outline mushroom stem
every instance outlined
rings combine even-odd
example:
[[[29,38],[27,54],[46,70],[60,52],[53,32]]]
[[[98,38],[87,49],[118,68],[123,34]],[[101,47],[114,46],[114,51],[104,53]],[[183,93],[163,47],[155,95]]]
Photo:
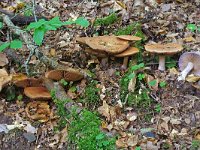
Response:
[[[129,57],[127,56],[125,56],[123,60],[123,65],[121,67],[122,70],[126,70],[128,65],[128,61]]]
[[[106,58],[102,58],[101,61],[101,65],[104,67],[108,67],[108,57],[104,57]]]
[[[178,81],[182,80],[186,80],[185,79],[189,72],[193,69],[194,65],[192,62],[189,62],[184,70],[181,72],[179,78],[178,76]]]
[[[160,55],[159,58],[159,65],[158,70],[165,71],[165,56],[164,55]]]

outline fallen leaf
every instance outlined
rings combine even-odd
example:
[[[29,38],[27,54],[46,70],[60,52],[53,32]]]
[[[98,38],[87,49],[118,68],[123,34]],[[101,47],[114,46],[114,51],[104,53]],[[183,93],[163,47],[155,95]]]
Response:
[[[134,76],[130,81],[128,85],[128,88],[129,92],[134,92],[135,90],[136,80],[136,76]],[[134,73],[134,72],[133,71],[133,73]]]
[[[145,77],[148,87],[152,90],[158,91],[156,90],[158,90],[158,86],[159,80],[154,78],[153,76],[147,74]]]
[[[191,36],[188,37],[185,37],[183,40],[186,42],[196,42],[196,40]]]
[[[198,82],[196,81],[200,80],[200,76],[196,76],[192,74],[190,75],[188,75],[186,79],[186,81],[190,82],[194,83],[192,82]]]
[[[0,90],[1,92],[2,88],[12,80],[12,75],[8,75],[7,71],[4,69],[0,69]]]
[[[1,57],[0,62],[0,66],[2,67],[8,64],[9,62],[6,56],[6,54],[2,53],[0,53],[0,59]]]
[[[41,122],[47,122],[50,118],[51,111],[47,102],[39,101],[32,101],[34,102],[29,102],[27,105],[25,110],[27,115],[30,119],[37,120]]]
[[[106,118],[109,122],[110,118],[110,109],[109,111],[110,107],[106,102],[107,101],[103,101],[103,106],[101,106],[98,108],[98,112],[103,116],[106,117]]]

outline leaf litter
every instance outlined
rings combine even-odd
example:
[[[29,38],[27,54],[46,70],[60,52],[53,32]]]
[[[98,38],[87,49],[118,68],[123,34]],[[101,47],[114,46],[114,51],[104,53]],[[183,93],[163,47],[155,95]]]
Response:
[[[169,2],[153,1],[147,1],[144,3],[140,1],[135,2],[127,0],[121,1],[100,1],[96,2],[76,1],[67,2],[63,1],[56,1],[52,3],[48,1],[38,0],[37,4],[38,9],[41,9],[43,14],[48,17],[60,16],[61,19],[66,20],[70,18],[74,19],[82,15],[92,22],[96,18],[101,18],[110,14],[111,10],[117,13],[122,18],[111,26],[99,26],[95,27],[91,26],[86,29],[79,27],[71,27],[67,30],[60,29],[47,33],[41,49],[46,54],[64,63],[68,63],[75,68],[80,68],[90,70],[90,77],[87,77],[79,82],[74,83],[77,91],[72,92],[67,85],[65,89],[72,99],[77,99],[84,91],[90,81],[94,79],[98,81],[100,101],[96,108],[102,118],[101,127],[107,134],[118,135],[115,146],[119,149],[150,149],[161,149],[165,147],[173,149],[183,149],[183,145],[188,149],[192,147],[192,143],[196,140],[200,140],[200,131],[198,130],[200,115],[199,101],[200,93],[192,84],[199,82],[199,77],[191,75],[187,77],[184,83],[176,81],[179,71],[173,68],[167,70],[163,73],[156,70],[158,64],[154,61],[155,57],[149,53],[144,61],[150,69],[144,70],[145,76],[145,80],[138,81],[137,74],[129,80],[127,88],[128,92],[126,95],[127,103],[122,102],[120,98],[120,87],[119,82],[126,73],[120,69],[120,60],[116,60],[111,55],[105,68],[99,63],[97,58],[84,51],[82,47],[76,42],[76,37],[92,37],[98,35],[109,33],[126,24],[138,21],[142,21],[142,29],[148,39],[145,43],[163,43],[174,42],[185,45],[184,51],[189,51],[192,49],[199,51],[199,41],[200,37],[198,33],[192,32],[187,28],[187,24],[198,24],[199,1],[186,2],[180,1]],[[11,117],[14,123],[7,123],[7,120],[1,122],[1,131],[6,132],[4,139],[10,139],[6,136],[15,128],[22,127],[22,134],[8,142],[4,140],[2,148],[6,149],[10,142],[15,143],[17,138],[25,137],[30,143],[34,142],[34,146],[27,144],[28,148],[34,147],[41,148],[67,148],[67,137],[68,135],[67,126],[63,128],[60,132],[53,132],[58,125],[58,117],[55,116],[56,109],[53,101],[46,102],[42,101],[32,101],[24,96],[22,102],[17,103],[4,102],[5,95],[2,91],[2,100],[6,106],[2,108],[1,115]],[[1,69],[0,80],[3,91],[21,79],[21,77],[14,77],[13,72],[18,72],[17,66],[7,66],[8,62],[3,54],[1,62],[6,69]],[[153,100],[153,102],[143,107],[133,105],[127,106],[128,101],[136,99],[144,93],[140,92],[148,88],[151,90],[147,92]],[[48,69],[42,62],[39,66],[34,60],[34,67],[37,77],[43,76]],[[10,3],[0,2],[2,7],[7,8],[11,5],[12,9],[16,10],[16,2]],[[139,91],[136,97],[128,98],[129,94]],[[12,149],[22,148],[19,143],[10,148]],[[34,86],[27,76],[25,78],[28,82],[28,86]],[[16,89],[17,94],[23,94],[22,89]],[[166,82],[165,87],[159,86],[162,81]],[[179,53],[171,58],[178,60]],[[160,109],[153,111],[159,103]],[[166,62],[166,66],[171,62]],[[26,143],[23,138],[22,143]],[[30,106],[35,107],[39,108],[30,108]],[[69,85],[72,85],[69,80]],[[143,96],[142,100],[146,99]],[[42,123],[37,124],[37,121]],[[23,88],[27,86],[21,86]]]

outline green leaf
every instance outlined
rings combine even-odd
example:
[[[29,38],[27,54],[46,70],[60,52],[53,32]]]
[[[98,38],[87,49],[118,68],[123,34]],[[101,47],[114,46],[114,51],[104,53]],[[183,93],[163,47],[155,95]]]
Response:
[[[153,80],[147,83],[151,86],[155,86],[157,82],[157,80]]]
[[[1,21],[0,24],[0,30],[3,26],[3,23]]]
[[[159,83],[160,87],[165,87],[167,85],[165,81],[162,81]]]
[[[102,133],[101,133],[96,136],[96,140],[100,140],[104,138],[106,136]]]
[[[43,40],[44,36],[45,33],[44,28],[39,28],[35,29],[33,37],[34,40],[37,45],[41,45]]]
[[[74,92],[76,92],[77,89],[76,86],[71,86],[73,87],[70,87],[69,91]]]
[[[136,147],[135,150],[141,150],[141,147]]]
[[[48,24],[44,24],[44,27],[46,31],[51,30],[57,30],[57,28]]]
[[[197,30],[200,31],[200,27],[198,27]]]
[[[138,79],[140,80],[143,80],[145,78],[145,74],[141,73],[138,75]]]
[[[47,22],[47,24],[53,26],[57,28],[61,27],[63,24],[60,20],[58,16],[51,19],[51,20]]]
[[[190,31],[194,32],[197,28],[198,27],[194,24],[188,24],[187,27]]]
[[[10,48],[17,49],[18,48],[22,48],[22,41],[18,40],[13,40],[12,42],[11,40],[10,47]]]
[[[36,29],[40,27],[46,23],[47,23],[47,21],[43,19],[41,19],[37,22],[33,22],[28,25],[26,29],[27,30]]]
[[[136,74],[132,73],[128,76],[129,81],[130,80],[136,76],[134,75]]]
[[[88,27],[89,25],[89,21],[87,20],[83,17],[79,17],[75,22],[76,24],[81,26],[84,27]]]
[[[73,22],[75,21],[69,20],[64,22],[63,21],[62,25],[70,25],[76,22]]]
[[[0,46],[0,52],[1,52],[9,46],[11,44],[8,42],[6,42],[1,45]]]

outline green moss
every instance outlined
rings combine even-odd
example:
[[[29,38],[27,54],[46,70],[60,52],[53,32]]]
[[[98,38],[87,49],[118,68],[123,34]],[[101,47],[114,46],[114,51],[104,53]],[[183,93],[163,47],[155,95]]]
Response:
[[[100,89],[96,87],[96,86],[98,82],[94,80],[92,80],[87,86],[85,89],[85,91],[80,100],[82,102],[89,106],[93,106],[93,107],[99,104],[100,100],[99,89],[100,91]]]
[[[94,26],[108,26],[114,23],[118,20],[117,14],[115,13],[114,13],[110,14],[110,15],[103,18],[97,18],[94,23]]]
[[[140,27],[141,29],[141,24],[139,23],[133,23],[129,25],[121,28],[117,30],[114,34],[118,36],[119,35],[126,35],[135,34],[136,32],[136,30],[137,32]]]
[[[89,111],[87,110],[83,110],[81,114],[79,114],[79,116],[74,115],[74,117],[69,126],[68,131],[69,136],[68,139],[69,143],[70,143],[68,148],[71,149],[72,147],[70,146],[76,147],[77,150],[111,150],[115,149],[115,138],[110,138],[105,135],[106,134],[102,132],[99,127],[100,127],[101,121],[97,114]]]

